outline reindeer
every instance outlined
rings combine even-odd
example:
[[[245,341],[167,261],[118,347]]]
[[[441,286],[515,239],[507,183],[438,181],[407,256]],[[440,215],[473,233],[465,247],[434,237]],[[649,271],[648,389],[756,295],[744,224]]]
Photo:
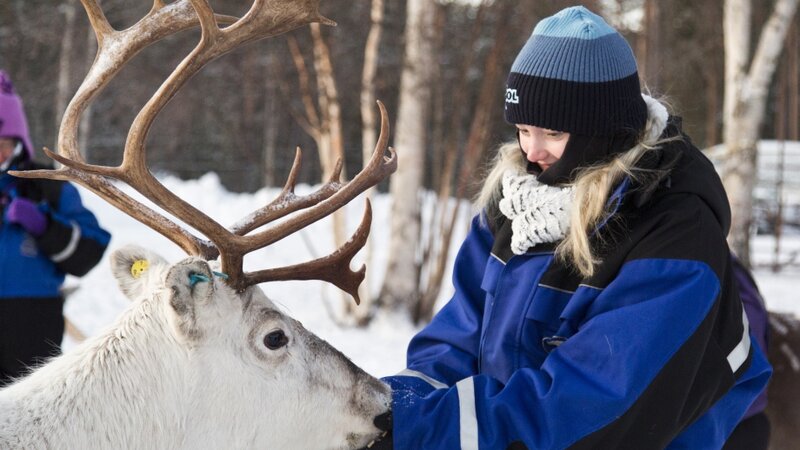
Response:
[[[116,251],[111,255],[112,269],[121,289],[133,302],[112,327],[0,391],[0,448],[187,448],[348,449],[361,448],[380,435],[372,420],[390,409],[389,387],[357,368],[346,357],[279,310],[257,286],[260,282],[291,279],[328,281],[352,295],[358,304],[357,290],[366,269],[350,270],[351,259],[367,240],[372,212],[368,201],[362,221],[351,240],[328,256],[292,266],[244,272],[244,255],[260,249],[332,213],[396,170],[397,158],[388,144],[388,119],[381,103],[381,132],[371,159],[349,183],[340,183],[341,161],[329,182],[305,197],[293,193],[301,157],[299,148],[284,189],[274,201],[241,220],[228,230],[167,189],[148,171],[144,141],[157,114],[191,76],[212,59],[244,43],[274,35],[314,22],[333,24],[318,13],[318,0],[256,0],[242,18],[215,15],[207,0],[154,1],[152,10],[133,27],[119,32],[111,28],[96,0],[82,0],[98,40],[98,52],[92,67],[65,112],[59,132],[58,153],[44,151],[63,166],[59,169],[19,172],[13,175],[75,181],[170,239],[191,256],[173,265],[148,250],[131,246]],[[90,102],[137,52],[172,33],[199,25],[202,31],[200,41],[139,112],[130,130],[119,167],[89,165],[77,151],[77,132],[80,116]],[[204,240],[119,190],[110,180],[125,182],[155,204],[209,238]]]

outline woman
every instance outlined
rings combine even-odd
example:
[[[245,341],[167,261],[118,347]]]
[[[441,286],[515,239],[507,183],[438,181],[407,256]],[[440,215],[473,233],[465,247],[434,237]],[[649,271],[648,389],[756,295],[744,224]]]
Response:
[[[481,214],[475,220],[454,264],[455,296],[409,344],[407,371],[385,380],[393,387],[393,435],[374,447],[406,449],[720,448],[766,382],[771,370],[762,353],[750,343],[747,321],[734,282],[726,239],[731,215],[723,187],[711,164],[682,132],[680,124],[657,100],[641,95],[635,59],[627,42],[600,17],[581,7],[572,7],[541,21],[515,60],[506,86],[505,118],[517,128],[519,141],[502,147],[480,195]]]

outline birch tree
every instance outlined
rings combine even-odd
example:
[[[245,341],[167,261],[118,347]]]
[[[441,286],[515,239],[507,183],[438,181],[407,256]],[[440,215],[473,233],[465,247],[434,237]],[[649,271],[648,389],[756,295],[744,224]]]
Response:
[[[796,11],[798,0],[777,0],[773,10],[760,35],[755,52],[750,60],[750,44],[752,7],[751,0],[726,0],[724,7],[725,84],[723,137],[726,150],[722,170],[722,177],[732,208],[732,225],[728,239],[732,248],[747,265],[750,261],[749,242],[753,204],[753,194],[756,177],[757,142],[761,125],[764,120],[769,89],[783,45],[787,31]]]
[[[61,42],[59,58],[56,96],[55,103],[55,114],[56,120],[55,129],[59,127],[63,113],[66,108],[70,93],[70,74],[72,69],[71,62],[73,59],[73,36],[75,28],[76,6],[75,1],[71,0],[61,5],[57,8],[64,14],[64,33]],[[55,141],[52,148],[57,148]]]
[[[375,82],[378,64],[380,41],[383,26],[384,6],[384,0],[372,0],[370,12],[370,27],[365,46],[360,98],[360,108],[362,119],[362,157],[364,162],[369,161],[374,146],[377,139],[377,124]],[[373,303],[373,297],[370,291],[371,274],[367,272],[366,277],[360,288],[359,293],[362,303],[361,307],[355,309],[354,313],[357,323],[362,324],[366,323],[371,312]],[[366,242],[365,255],[366,261],[371,262],[373,253],[372,239]],[[372,187],[365,192],[365,195],[370,201],[376,188]]]
[[[425,157],[430,99],[430,78],[433,50],[428,34],[431,30],[436,4],[430,0],[408,0],[405,33],[405,60],[401,76],[398,117],[396,124],[395,143],[401,161],[390,182],[390,191],[393,201],[388,265],[381,295],[382,304],[392,307],[412,304],[417,294],[419,271],[418,245],[420,230],[420,217],[419,198]]]
[[[330,50],[322,34],[320,23],[312,23],[310,27],[313,44],[315,77],[317,85],[315,98],[309,83],[309,75],[296,40],[290,37],[288,42],[298,74],[306,117],[295,117],[300,124],[316,142],[322,171],[322,183],[329,180],[342,181],[342,174],[346,173],[344,145],[342,129],[341,109]],[[334,246],[339,247],[346,241],[346,218],[343,211],[336,211],[331,216]],[[355,310],[346,295],[342,294],[342,303],[345,315],[352,316]]]

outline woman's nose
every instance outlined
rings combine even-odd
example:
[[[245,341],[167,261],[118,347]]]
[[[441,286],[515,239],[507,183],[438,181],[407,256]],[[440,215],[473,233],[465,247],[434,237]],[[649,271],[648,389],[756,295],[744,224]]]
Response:
[[[541,144],[534,139],[529,139],[523,145],[523,149],[526,155],[527,160],[532,162],[536,162],[542,160],[546,156],[546,152],[541,146]]]

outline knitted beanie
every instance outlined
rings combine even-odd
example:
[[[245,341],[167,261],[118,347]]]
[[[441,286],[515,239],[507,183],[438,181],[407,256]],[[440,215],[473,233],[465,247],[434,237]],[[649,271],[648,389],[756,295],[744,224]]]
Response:
[[[0,138],[12,138],[19,139],[23,144],[27,153],[28,158],[32,160],[34,147],[31,142],[22,101],[18,95],[14,92],[13,85],[10,78],[5,71],[0,70]]]
[[[635,58],[627,41],[600,17],[581,6],[568,8],[540,21],[516,58],[508,78],[505,103],[505,120],[513,124],[525,124],[543,128],[588,136],[610,136],[623,132],[636,135],[644,129],[648,110],[642,98]]]

